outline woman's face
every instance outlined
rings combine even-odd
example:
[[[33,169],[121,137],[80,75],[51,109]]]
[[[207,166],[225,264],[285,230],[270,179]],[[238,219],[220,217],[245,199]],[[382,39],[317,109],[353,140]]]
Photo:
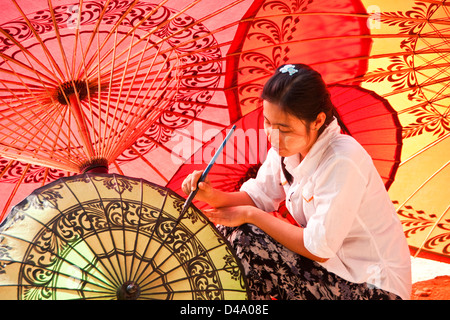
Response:
[[[281,157],[288,157],[300,153],[304,158],[318,138],[318,130],[326,119],[321,120],[323,113],[319,114],[317,120],[312,122],[308,126],[306,122],[288,113],[282,111],[280,107],[263,99],[264,129],[272,146],[278,153]]]

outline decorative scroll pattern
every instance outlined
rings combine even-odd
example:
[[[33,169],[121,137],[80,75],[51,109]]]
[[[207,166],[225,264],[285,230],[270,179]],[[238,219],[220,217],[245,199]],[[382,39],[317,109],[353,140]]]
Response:
[[[450,255],[450,221],[444,218],[440,221],[436,221],[440,218],[433,214],[429,214],[422,210],[416,210],[412,207],[406,204],[403,208],[397,211],[401,219],[405,235],[409,239],[417,239],[414,244],[410,242],[410,246],[417,249],[423,245],[421,249],[425,251],[438,252],[444,255]],[[424,239],[431,231],[431,234],[422,244],[420,239]],[[392,202],[396,205],[400,204],[396,201]]]
[[[46,168],[41,166],[35,165],[31,165],[22,182],[25,183],[38,183],[43,182],[47,183],[58,179],[67,175],[61,170]],[[14,183],[18,182],[20,178],[24,173],[25,169],[26,171],[27,164],[20,162],[16,161],[12,161],[4,158],[0,158],[0,173],[3,173],[1,180],[3,182],[9,182]]]
[[[398,35],[404,35],[404,39],[400,44],[400,48],[405,54],[392,56],[390,60],[391,64],[384,68],[378,68],[369,73],[367,82],[379,83],[384,82],[390,83],[394,94],[408,91],[408,99],[416,104],[406,112],[416,120],[404,126],[403,137],[407,138],[427,133],[431,133],[437,137],[441,137],[450,131],[450,112],[449,99],[447,93],[450,86],[450,81],[445,70],[448,69],[448,60],[445,56],[449,46],[448,33],[444,24],[439,22],[446,19],[441,17],[434,17],[438,13],[447,12],[447,22],[448,20],[448,10],[443,9],[444,5],[437,3],[428,3],[416,1],[409,11],[383,12],[380,16],[380,21],[392,27],[398,27]],[[427,38],[430,33],[434,33],[437,37]],[[422,33],[425,37],[421,37]]]
[[[308,5],[313,0],[299,0],[285,1],[274,0],[270,1],[266,1],[260,10],[262,16],[269,16],[274,12],[281,12],[287,15],[282,19],[257,18],[253,20],[246,35],[246,40],[255,42],[254,47],[257,48],[271,47],[271,49],[265,51],[259,50],[244,52],[241,56],[240,60],[243,66],[239,68],[241,74],[252,74],[255,79],[266,78],[273,74],[277,67],[289,61],[291,54],[291,48],[287,43],[298,36],[298,27],[300,20],[299,16],[295,14],[306,10]],[[242,108],[253,109],[258,105],[264,82],[260,81],[251,81],[253,82],[241,85],[239,91],[239,100]]]

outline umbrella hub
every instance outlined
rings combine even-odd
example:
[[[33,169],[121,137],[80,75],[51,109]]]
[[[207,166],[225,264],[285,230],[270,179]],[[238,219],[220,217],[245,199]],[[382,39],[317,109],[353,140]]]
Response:
[[[130,281],[126,281],[117,291],[117,299],[120,300],[137,300],[140,294],[140,288],[138,284],[134,282]]]
[[[244,176],[240,178],[237,184],[236,185],[235,190],[238,191],[242,185],[243,183],[252,178],[255,178],[259,169],[261,165],[261,163],[259,163],[250,166]]]
[[[108,160],[104,158],[93,158],[81,164],[79,167],[80,172],[85,173],[108,173]]]
[[[70,99],[69,97],[77,93],[80,101],[84,100],[88,95],[90,89],[88,83],[84,80],[75,80],[69,81],[63,83],[57,88],[56,93],[56,97],[59,103],[63,105],[69,105]]]

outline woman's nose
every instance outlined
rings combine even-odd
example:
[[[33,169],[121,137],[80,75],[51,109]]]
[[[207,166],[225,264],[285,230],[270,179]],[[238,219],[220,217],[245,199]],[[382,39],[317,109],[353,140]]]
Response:
[[[265,130],[268,140],[272,146],[277,147],[279,144],[280,139],[279,135],[279,131],[278,129],[274,129],[271,127],[266,127]]]

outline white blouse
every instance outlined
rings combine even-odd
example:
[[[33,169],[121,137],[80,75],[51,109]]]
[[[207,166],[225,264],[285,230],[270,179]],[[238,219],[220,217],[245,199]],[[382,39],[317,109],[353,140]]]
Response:
[[[281,158],[274,149],[270,149],[267,158],[260,168],[255,179],[251,179],[242,185],[241,190],[247,192],[259,209],[269,212],[276,210],[282,200],[286,200],[286,206],[293,217],[304,229],[304,245],[309,252],[321,258],[329,258],[322,265],[328,270],[351,282],[360,283],[365,282],[398,295],[404,299],[410,299],[411,285],[411,277],[410,254],[401,224],[383,183],[370,157],[365,150],[354,138],[340,133],[340,127],[335,119],[323,132],[301,163],[298,154],[284,159],[286,168],[295,179],[291,185],[287,182],[281,169]]]

